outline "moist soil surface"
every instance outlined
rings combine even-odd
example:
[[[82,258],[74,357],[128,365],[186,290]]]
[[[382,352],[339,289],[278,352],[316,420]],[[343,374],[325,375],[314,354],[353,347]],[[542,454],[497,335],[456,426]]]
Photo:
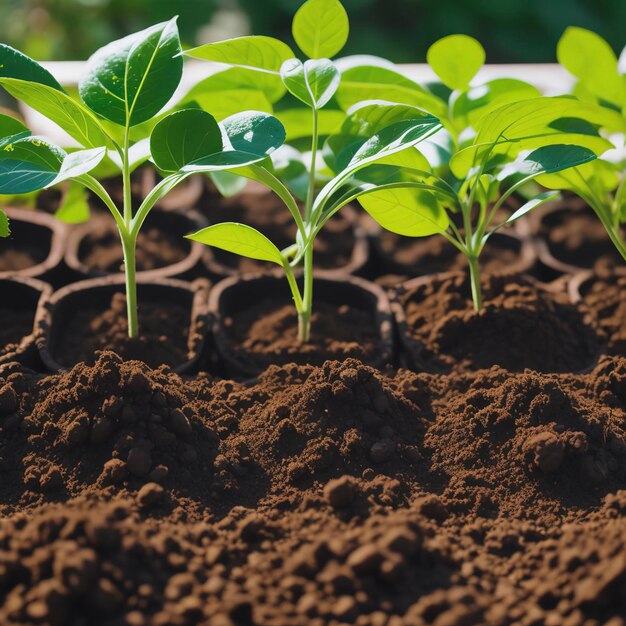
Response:
[[[263,370],[271,364],[280,364],[296,362],[320,365],[329,358],[343,359],[355,356],[366,363],[376,363],[380,354],[380,332],[371,313],[349,305],[338,306],[321,301],[316,302],[311,319],[311,340],[304,345],[298,338],[298,320],[292,301],[278,297],[262,301],[232,317],[224,318],[224,328],[230,354],[253,370]]]
[[[173,265],[185,259],[189,252],[190,247],[187,241],[177,233],[173,233],[153,226],[149,226],[141,230],[137,239],[136,257],[137,271],[148,271]],[[123,271],[123,254],[118,232],[112,225],[108,224],[101,224],[95,228],[81,241],[78,252],[79,260],[89,269],[102,273],[114,273]]]
[[[566,294],[544,288],[529,279],[516,276],[490,276],[483,284],[483,309],[478,312],[474,311],[468,277],[463,273],[436,276],[410,289],[399,288],[396,300],[406,319],[405,329],[400,329],[410,358],[413,363],[431,371],[469,371],[499,365],[513,371],[522,371],[527,368],[545,372],[573,372],[580,371],[594,364],[603,346],[605,338],[594,323],[584,319],[582,312],[568,301]]]
[[[81,361],[93,362],[96,352],[106,348],[114,349],[121,356],[128,359],[139,359],[154,367],[164,363],[174,367],[187,360],[187,343],[190,324],[190,309],[172,301],[144,301],[139,303],[139,324],[142,330],[139,337],[132,339],[128,338],[128,327],[126,313],[126,299],[123,293],[115,293],[112,298],[109,308],[105,310],[84,308],[78,309],[62,324],[53,353],[55,360],[63,366],[70,367]]]
[[[578,267],[590,269],[597,264],[622,265],[623,260],[610,240],[602,224],[593,211],[589,207],[581,209],[564,209],[551,212],[544,216],[539,227],[539,233],[547,242],[549,251],[556,260]]]
[[[604,268],[597,268],[595,274],[582,285],[582,310],[586,312],[592,321],[606,336],[608,353],[616,355],[626,354],[626,273],[619,274]]]
[[[23,338],[32,333],[35,313],[34,309],[23,308],[19,306],[19,303],[10,302],[4,302],[0,309],[0,356],[13,352],[21,342]]]
[[[235,197],[216,199],[212,202],[205,203],[201,208],[212,224],[229,221],[240,222],[254,227],[266,235],[280,250],[293,244],[296,236],[296,226],[288,209],[271,193],[243,191]],[[314,266],[319,269],[335,269],[347,265],[351,260],[355,241],[353,225],[340,213],[329,220],[314,242]],[[242,257],[211,247],[211,252],[215,259],[221,266],[243,273],[249,273],[270,269],[273,264]]]
[[[41,241],[31,241],[20,239],[19,234],[13,235],[9,238],[2,240],[2,245],[0,248],[0,271],[5,272],[16,272],[33,267],[45,261],[49,253],[50,247],[50,237],[45,229],[37,229],[44,232],[45,234]]]
[[[464,270],[467,266],[466,257],[462,254],[444,238],[439,235],[420,238],[403,237],[387,231],[383,231],[378,234],[380,252],[383,257],[383,267],[389,271],[399,274],[406,273],[408,279],[418,275]],[[512,248],[488,243],[481,255],[481,266],[484,273],[496,273],[510,272],[520,260],[519,251]]]
[[[187,378],[103,351],[92,365],[80,364],[62,375],[42,376],[12,365],[4,369],[0,387],[0,594],[0,623],[13,624],[155,625],[380,626],[519,624],[622,625],[626,607],[626,358],[606,356],[587,374],[544,374],[529,370],[517,373],[496,366],[473,373],[445,375],[374,369],[352,358],[316,366],[271,366],[251,385],[199,375]]]

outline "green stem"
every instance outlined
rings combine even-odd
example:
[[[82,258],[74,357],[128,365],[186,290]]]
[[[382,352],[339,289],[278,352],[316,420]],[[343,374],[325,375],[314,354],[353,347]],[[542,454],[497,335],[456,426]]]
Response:
[[[474,255],[468,255],[467,258],[469,266],[471,284],[472,296],[475,310],[479,312],[482,307],[482,291],[480,281],[480,274],[479,270],[478,257]]]
[[[310,340],[310,333],[313,297],[313,248],[312,241],[309,241],[304,253],[303,282],[304,280],[303,290],[302,307],[298,314],[298,337],[300,342],[305,343]],[[318,110],[313,106],[312,116],[311,156],[307,194],[305,202],[304,222],[306,227],[310,224],[315,194],[316,160],[318,144]]]
[[[137,296],[136,273],[136,261],[135,256],[136,238],[120,231],[124,260],[127,308],[128,330],[129,337],[134,338],[138,336],[138,317]]]
[[[313,299],[313,249],[311,244],[307,249],[304,256],[304,266],[303,270],[304,288],[302,308],[298,315],[298,337],[301,342],[305,343],[309,341],[310,337],[311,320]]]
[[[132,232],[133,215],[129,157],[130,140],[128,123],[125,129],[123,151],[123,189],[124,197],[123,210],[124,230],[120,229],[120,234],[124,257],[125,281],[127,308],[128,334],[130,338],[135,338],[139,335],[137,297],[136,270],[136,248],[137,234]]]
[[[287,278],[294,302],[298,315],[302,311],[303,305],[302,297],[293,271],[286,259],[283,264],[284,271]]]
[[[132,197],[130,173],[129,155],[130,143],[129,128],[127,124],[125,129],[124,138],[122,171],[123,169],[123,190],[124,196],[123,217],[128,228],[132,219]]]
[[[309,174],[307,195],[305,203],[305,222],[308,223],[311,218],[312,209],[315,191],[316,162],[317,158],[318,138],[318,110],[313,106],[312,113],[312,132],[311,155]]]
[[[626,244],[621,236],[619,225],[616,228],[612,221],[605,219],[599,211],[596,211],[597,214],[604,226],[610,239],[621,256],[626,262]]]

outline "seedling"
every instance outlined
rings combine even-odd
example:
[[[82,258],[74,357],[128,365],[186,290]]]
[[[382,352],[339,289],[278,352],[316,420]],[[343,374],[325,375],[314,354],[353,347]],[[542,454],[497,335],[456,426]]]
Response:
[[[566,30],[558,44],[557,52],[560,63],[578,79],[574,92],[580,98],[594,103],[601,107],[604,114],[603,128],[614,142],[613,149],[594,162],[563,172],[538,178],[540,183],[549,188],[568,189],[583,199],[594,211],[604,226],[611,240],[622,257],[626,260],[626,245],[621,233],[621,225],[626,222],[626,47],[622,52],[619,61],[608,43],[599,36],[585,29],[572,27]]]
[[[138,329],[135,249],[140,229],[154,204],[193,172],[184,169],[190,164],[207,173],[249,164],[263,159],[284,142],[283,126],[269,114],[252,111],[235,114],[219,124],[209,113],[196,109],[176,111],[158,120],[159,113],[172,97],[181,80],[183,60],[175,18],[112,43],[97,51],[88,61],[85,75],[79,85],[79,98],[72,98],[45,68],[13,48],[0,45],[0,84],[12,95],[41,113],[68,133],[82,148],[70,154],[40,138],[30,136],[28,129],[4,116],[0,121],[0,193],[27,193],[68,181],[90,190],[103,201],[115,220],[123,248],[129,337],[137,337]],[[150,192],[137,208],[133,207],[130,181],[132,169],[149,157],[165,176]],[[91,173],[106,156],[118,163],[123,179],[123,206],[119,208],[102,185]],[[84,206],[79,197],[65,206],[65,218],[72,221]]]
[[[454,152],[442,173],[436,173],[424,156],[411,155],[416,165],[400,168],[386,166],[386,172],[379,168],[376,174],[378,183],[396,181],[399,188],[374,191],[359,198],[361,205],[382,227],[398,234],[413,237],[441,234],[465,256],[468,262],[474,307],[478,310],[483,306],[479,270],[479,257],[488,239],[503,226],[510,224],[541,204],[556,197],[556,191],[538,194],[505,219],[497,221],[500,210],[510,195],[542,174],[551,174],[591,162],[611,145],[599,135],[587,120],[599,120],[603,115],[598,109],[570,98],[554,98],[538,97],[503,105],[483,116],[475,125],[476,133],[469,146]],[[363,176],[362,189],[366,189],[373,181]],[[454,220],[456,214],[463,224],[457,227]]]
[[[341,148],[335,159],[335,175],[319,190],[316,177],[320,139],[319,113],[336,93],[340,82],[340,71],[330,58],[342,49],[348,37],[349,25],[345,10],[338,0],[307,0],[295,14],[292,29],[294,38],[300,49],[308,58],[304,63],[297,59],[286,44],[268,37],[244,37],[206,45],[186,52],[191,56],[224,63],[271,75],[310,110],[310,156],[305,178],[304,207],[301,211],[292,192],[294,179],[287,174],[287,168],[276,171],[270,162],[232,170],[237,174],[263,183],[277,194],[290,212],[297,227],[297,237],[293,245],[281,251],[264,235],[250,226],[231,222],[213,225],[194,234],[190,238],[243,256],[275,263],[284,269],[298,315],[299,339],[303,342],[309,341],[313,300],[313,241],[330,217],[356,197],[351,192],[354,178],[358,172],[375,163],[394,162],[395,157],[442,128],[437,118],[415,107],[382,101],[362,103],[351,109],[338,134],[329,139],[333,146]],[[294,269],[302,264],[303,288],[298,285]],[[370,193],[370,188],[357,193]]]

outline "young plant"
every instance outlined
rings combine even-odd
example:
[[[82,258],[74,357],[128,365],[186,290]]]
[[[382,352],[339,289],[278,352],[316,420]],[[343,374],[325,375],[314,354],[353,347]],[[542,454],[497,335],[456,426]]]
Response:
[[[453,153],[443,172],[435,173],[424,156],[417,167],[386,167],[375,172],[377,182],[404,182],[398,188],[372,192],[359,198],[363,207],[381,226],[398,234],[413,237],[440,233],[466,257],[469,268],[473,300],[476,311],[483,307],[479,269],[479,257],[490,236],[502,227],[515,221],[533,209],[556,196],[555,192],[542,193],[531,199],[507,218],[498,220],[505,201],[514,192],[542,174],[552,174],[593,161],[611,145],[598,134],[592,124],[601,120],[602,114],[598,109],[570,98],[537,97],[503,105],[492,110],[475,123],[475,136],[467,146]],[[367,189],[374,179],[362,175],[361,189]],[[454,216],[459,216],[461,226],[455,225]]]
[[[204,172],[218,171],[262,160],[285,140],[284,129],[276,119],[265,113],[250,111],[230,116],[219,125],[209,113],[196,109],[176,111],[158,120],[159,113],[172,97],[180,82],[183,62],[176,18],[111,43],[95,53],[88,61],[85,74],[79,85],[79,98],[72,98],[45,68],[13,48],[0,44],[0,84],[12,95],[41,113],[68,133],[82,148],[70,154],[40,138],[30,136],[30,131],[9,118],[0,120],[0,193],[26,193],[68,181],[88,189],[102,200],[115,220],[123,249],[129,337],[135,337],[139,334],[138,323],[135,252],[137,238],[144,221],[156,202],[192,173],[183,169],[190,164],[201,164]],[[133,207],[130,178],[133,167],[150,157],[165,175],[137,207]],[[123,181],[123,207],[118,207],[102,185],[91,173],[108,156],[119,165]]]
[[[540,177],[537,181],[549,188],[557,188],[570,190],[583,199],[594,211],[604,226],[611,240],[622,257],[626,260],[626,245],[620,229],[626,220],[626,48],[622,51],[619,61],[607,42],[593,32],[580,28],[571,27],[567,29],[558,44],[557,55],[560,63],[578,79],[574,92],[580,98],[600,106],[604,114],[602,128],[612,140],[614,149],[604,154],[600,159],[564,172]]]
[[[213,225],[189,237],[195,240],[244,256],[276,263],[284,269],[298,314],[299,339],[303,342],[309,341],[313,300],[313,241],[330,217],[353,199],[345,194],[358,172],[375,163],[394,159],[396,154],[403,152],[438,131],[441,126],[437,118],[415,107],[382,101],[366,103],[353,108],[345,119],[339,133],[328,140],[343,147],[335,162],[336,172],[320,190],[317,175],[320,145],[320,113],[336,93],[340,83],[340,73],[335,63],[329,59],[342,50],[348,36],[349,24],[347,15],[339,0],[307,0],[295,14],[292,27],[293,36],[300,49],[308,58],[304,63],[297,59],[289,47],[281,41],[266,37],[244,37],[206,45],[187,51],[187,55],[253,70],[281,81],[282,86],[309,109],[309,127],[302,135],[310,138],[310,153],[307,165],[299,163],[294,176],[290,166],[300,160],[286,158],[283,164],[275,169],[270,161],[232,171],[237,174],[263,183],[278,195],[291,213],[297,228],[296,242],[281,251],[261,233],[249,226],[232,222]],[[302,190],[304,206],[301,212],[293,192],[296,188]],[[302,264],[303,288],[298,283],[293,270]],[[304,189],[296,183],[303,170],[305,175]]]

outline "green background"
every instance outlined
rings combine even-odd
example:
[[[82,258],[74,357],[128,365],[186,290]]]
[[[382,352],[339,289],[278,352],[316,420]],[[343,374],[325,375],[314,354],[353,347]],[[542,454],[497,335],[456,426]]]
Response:
[[[489,62],[554,62],[556,42],[567,25],[577,25],[592,29],[605,37],[618,52],[626,42],[626,0],[345,0],[344,4],[350,15],[352,30],[345,54],[369,53],[387,57],[396,62],[423,62],[429,45],[445,34],[464,33],[477,37],[486,48]],[[0,41],[14,46],[39,60],[82,60],[97,48],[112,40],[178,14],[184,43],[189,46],[226,37],[252,33],[278,36],[291,43],[290,25],[292,16],[301,0],[0,0]]]

